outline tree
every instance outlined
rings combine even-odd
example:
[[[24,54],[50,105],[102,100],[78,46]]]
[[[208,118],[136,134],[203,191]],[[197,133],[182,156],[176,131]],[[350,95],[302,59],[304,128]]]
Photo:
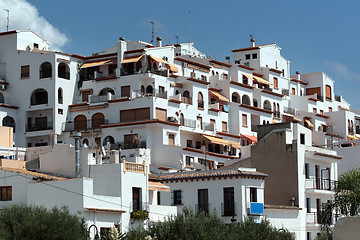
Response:
[[[257,223],[251,218],[245,220],[239,224],[235,223],[227,224],[214,213],[205,214],[204,212],[196,213],[188,209],[184,209],[182,213],[175,216],[169,217],[166,221],[149,225],[147,230],[140,228],[130,230],[124,238],[128,240],[147,239],[168,240],[166,239],[183,240],[191,240],[195,239],[210,240],[221,240],[225,239],[230,240],[240,239],[245,240],[261,239],[266,240],[274,239],[285,240],[291,240],[295,238],[293,236],[289,231],[285,230],[280,231],[271,225],[268,220],[263,220],[259,223]]]
[[[4,240],[37,239],[41,239],[45,240],[49,239],[68,240],[79,240],[88,238],[88,234],[87,227],[83,218],[70,213],[67,207],[59,208],[55,207],[49,210],[44,207],[36,206],[25,207],[14,205],[9,208],[0,211],[0,239]]]
[[[333,218],[340,214],[343,216],[354,216],[360,214],[360,168],[356,168],[350,170],[339,177],[338,182],[334,189],[335,193],[333,199],[327,203],[322,205],[322,209],[319,216],[319,221],[322,225],[320,235],[317,239],[332,239],[332,230],[331,226],[333,223]]]

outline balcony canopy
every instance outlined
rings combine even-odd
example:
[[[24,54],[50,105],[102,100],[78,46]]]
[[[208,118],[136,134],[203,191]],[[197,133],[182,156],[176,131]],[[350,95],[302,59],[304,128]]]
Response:
[[[110,64],[114,63],[113,62],[112,60],[102,60],[104,61],[100,61],[88,63],[85,63],[81,66],[82,70],[84,68],[94,67]]]
[[[244,76],[250,80],[251,79],[253,78],[249,75],[243,73],[243,77]]]
[[[161,191],[170,192],[170,187],[163,184],[159,182],[157,182],[149,181],[149,190],[157,191]]]
[[[151,58],[152,59],[158,62],[160,62],[166,64],[166,67],[170,70],[174,72],[178,72],[178,68],[176,66],[169,63],[161,58],[152,56],[150,56]]]
[[[212,136],[204,135],[202,136],[211,141],[211,143],[222,145],[231,146],[234,148],[236,148],[240,149],[241,147],[242,146],[238,143],[230,141],[225,140],[221,138]]]
[[[314,126],[311,122],[311,121],[307,119],[303,119],[305,120],[303,121],[307,123],[309,127],[314,127]]]
[[[121,63],[121,64],[128,63],[132,63],[137,62],[145,55],[141,55],[139,56],[134,56],[125,58]]]
[[[220,101],[228,103],[229,101],[230,100],[226,98],[226,97],[215,91],[209,91],[209,94],[216,99]]]
[[[253,75],[253,79],[258,82],[266,85],[272,85],[270,82],[260,77],[254,76]]]

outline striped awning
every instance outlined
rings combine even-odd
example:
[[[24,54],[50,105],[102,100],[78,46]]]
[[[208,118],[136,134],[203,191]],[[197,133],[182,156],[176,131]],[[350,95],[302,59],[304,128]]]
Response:
[[[137,62],[145,55],[139,55],[141,56],[132,57],[128,57],[124,59],[121,63],[121,64],[128,63],[132,63]]]
[[[254,76],[253,75],[253,79],[258,82],[264,84],[268,85],[272,85],[270,82],[260,77]]]
[[[311,121],[307,119],[303,119],[305,120],[303,121],[307,123],[309,127],[314,127],[314,126],[311,122]]]
[[[212,142],[212,143],[222,145],[231,146],[231,147],[240,149],[241,147],[241,145],[239,143],[231,141],[225,140],[221,138],[212,136],[204,135],[202,136],[204,137]]]
[[[165,63],[165,64],[169,64],[169,63],[161,58],[152,56],[150,56],[152,59],[158,62]]]
[[[228,100],[226,97],[215,91],[209,91],[209,93],[217,99],[224,102],[229,102],[229,98]]]
[[[250,80],[251,79],[253,78],[249,75],[243,73],[243,77],[244,76]]]
[[[177,66],[170,64],[168,64],[166,65],[167,69],[168,69],[173,72],[177,73],[178,71],[178,70]]]
[[[89,63],[86,63],[81,66],[82,70],[84,68],[94,67],[104,65],[114,63],[110,60],[104,60],[102,61],[93,62]]]

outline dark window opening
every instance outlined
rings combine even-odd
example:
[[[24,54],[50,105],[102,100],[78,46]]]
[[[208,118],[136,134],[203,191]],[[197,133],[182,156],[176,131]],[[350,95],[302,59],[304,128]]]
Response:
[[[176,190],[174,191],[173,192],[173,205],[181,205],[182,203],[182,191],[180,190]]]

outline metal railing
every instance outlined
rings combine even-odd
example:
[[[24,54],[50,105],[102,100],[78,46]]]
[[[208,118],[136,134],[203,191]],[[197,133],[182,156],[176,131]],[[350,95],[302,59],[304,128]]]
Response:
[[[90,98],[90,102],[93,103],[106,102],[108,99],[108,95],[91,95]]]
[[[221,215],[224,216],[236,216],[235,207],[235,202],[231,202],[227,203],[222,203],[221,206]]]
[[[147,202],[142,202],[138,201],[140,202],[131,202],[130,205],[132,209],[132,211],[136,211],[140,210],[145,211],[149,211],[149,203]]]
[[[70,73],[68,72],[60,71],[59,70],[58,75],[59,78],[70,79]]]
[[[26,125],[26,132],[40,131],[45,130],[52,130],[53,128],[53,122],[48,122],[44,124],[35,123],[28,125]]]
[[[316,212],[309,212],[311,213],[307,213],[306,218],[306,223],[311,224],[318,224],[319,220],[318,222],[319,218],[318,220],[318,213]]]
[[[215,129],[215,125],[211,123],[207,123],[203,122],[201,128],[202,126],[202,130],[214,131]]]
[[[195,212],[199,212],[197,213],[204,211],[202,212],[209,213],[209,208],[210,210],[209,206],[211,206],[207,203],[208,204],[204,203],[200,203],[202,204],[196,204],[195,207]]]
[[[119,149],[123,149],[121,150],[128,149],[133,149],[142,148],[146,148],[146,141],[136,142],[136,141],[134,142],[130,141],[128,142],[117,142],[117,143],[119,147]]]
[[[282,95],[289,96],[289,90],[287,89],[282,89]]]
[[[180,122],[181,125],[184,126],[194,128],[196,128],[196,120],[188,119],[184,118],[186,119],[181,119]]]
[[[163,92],[158,90],[153,90],[149,92],[144,92],[140,90],[134,90],[131,92],[135,93],[135,98],[148,97],[153,96],[165,99],[167,99],[167,91]]]
[[[48,78],[52,77],[52,70],[40,70],[40,78]]]
[[[296,110],[293,108],[288,107],[284,106],[284,113],[289,113],[287,114],[295,115]]]
[[[92,121],[91,119],[87,119],[89,120],[74,121],[70,121],[63,123],[63,131],[69,131],[80,130],[93,129],[100,128],[100,126],[104,124],[108,124],[108,120],[106,119],[101,119]]]
[[[322,190],[333,191],[337,184],[337,181],[332,180],[328,179],[324,179],[318,178],[316,179],[306,179],[306,189],[313,189]]]

